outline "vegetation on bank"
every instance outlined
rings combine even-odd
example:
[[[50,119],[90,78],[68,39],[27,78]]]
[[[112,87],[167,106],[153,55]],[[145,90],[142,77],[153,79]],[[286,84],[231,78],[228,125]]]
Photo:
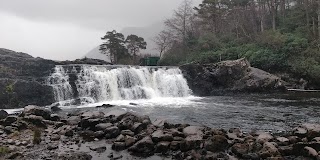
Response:
[[[320,34],[320,1],[312,0],[205,0],[197,7],[193,8],[191,1],[185,0],[175,12],[173,16],[165,21],[166,29],[160,33],[155,39],[158,50],[162,56],[160,65],[179,65],[187,63],[211,63],[218,62],[222,60],[232,60],[245,57],[249,60],[252,66],[274,73],[288,73],[294,76],[307,79],[315,83],[320,77],[320,46],[319,42]]]

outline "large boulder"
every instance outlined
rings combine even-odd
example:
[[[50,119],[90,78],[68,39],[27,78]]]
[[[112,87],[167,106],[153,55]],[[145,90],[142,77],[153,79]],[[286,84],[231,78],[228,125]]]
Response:
[[[32,105],[29,105],[25,107],[22,113],[25,116],[33,115],[37,116],[41,116],[43,118],[47,120],[50,120],[51,118],[51,114],[50,110],[47,110],[47,109]]]
[[[256,68],[251,67],[249,62],[245,59],[238,59],[240,60],[228,61],[224,61],[219,63],[213,64],[207,64],[203,65],[197,64],[190,64],[179,66],[188,82],[189,86],[195,94],[200,95],[210,95],[228,91],[236,92],[257,91],[271,91],[284,89],[283,81],[278,77],[266,72]]]

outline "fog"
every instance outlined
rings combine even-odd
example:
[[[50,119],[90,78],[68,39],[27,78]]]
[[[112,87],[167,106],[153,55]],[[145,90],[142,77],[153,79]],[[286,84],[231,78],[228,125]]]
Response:
[[[23,0],[0,0],[0,48],[5,48],[20,52],[24,52],[36,57],[40,57],[57,60],[72,60],[83,56],[92,49],[102,43],[100,39],[107,31],[115,29],[119,31],[127,27],[145,27],[163,21],[172,15],[172,11],[178,7],[182,0],[125,0]],[[196,6],[202,0],[194,0],[193,2]]]

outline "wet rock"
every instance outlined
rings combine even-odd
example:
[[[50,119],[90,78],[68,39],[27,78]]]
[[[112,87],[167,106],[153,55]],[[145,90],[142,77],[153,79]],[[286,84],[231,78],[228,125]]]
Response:
[[[89,149],[93,151],[95,151],[99,153],[102,153],[106,151],[106,146],[90,146]]]
[[[304,150],[303,151],[305,156],[315,158],[315,160],[318,156],[318,152],[314,149],[310,147],[304,147]]]
[[[305,128],[297,127],[295,129],[294,127],[293,134],[300,137],[305,137],[307,133],[307,130]]]
[[[51,120],[50,119],[51,112],[48,110],[44,108],[39,107],[39,106],[30,105],[25,107],[23,112],[21,113],[25,116],[33,115],[37,116],[41,116],[43,118],[47,120]]]
[[[106,135],[104,136],[108,139],[111,138],[113,138],[117,137],[120,133],[120,132],[119,128],[115,126],[111,126],[111,127],[106,128],[104,131]]]
[[[84,131],[80,131],[79,134],[84,140],[91,141],[95,138],[95,132],[94,131],[86,130]]]
[[[84,152],[69,152],[71,153],[66,153],[62,154],[58,157],[59,159],[60,160],[91,160],[92,158],[92,156],[91,155]]]
[[[172,141],[170,144],[170,149],[174,151],[176,151],[180,149],[180,145],[182,144],[182,141]]]
[[[105,130],[107,128],[112,126],[112,123],[100,123],[95,126],[96,130]]]
[[[61,136],[60,138],[60,135],[56,134],[52,134],[54,135],[51,135],[50,140],[52,141],[56,141],[60,140]]]
[[[189,126],[185,128],[184,127],[183,132],[186,136],[195,135],[203,136],[203,131],[201,130],[205,129],[203,127],[195,126]]]
[[[311,140],[314,142],[320,142],[320,137],[316,137]]]
[[[78,125],[78,124],[81,120],[82,119],[78,116],[72,116],[66,119],[67,123],[67,124],[72,125]]]
[[[155,142],[166,141],[173,141],[173,136],[169,133],[162,130],[158,130],[154,132],[154,134],[153,132],[151,136],[153,141]]]
[[[169,150],[170,142],[163,141],[165,142],[160,142],[156,145],[155,149],[155,153],[165,153]]]
[[[50,116],[50,120],[53,121],[60,121],[60,116],[57,114],[51,114]]]
[[[284,85],[280,78],[271,74],[256,68],[251,67],[249,61],[243,58],[242,59],[226,61],[221,62],[214,64],[189,64],[183,65],[179,67],[182,71],[182,72],[188,83],[188,85],[194,94],[202,96],[208,96],[213,94],[217,94],[217,92],[236,91],[243,91],[241,92],[250,91],[268,91],[281,90],[285,89]]]
[[[68,128],[65,133],[65,136],[70,137],[72,137],[74,135],[74,131],[70,128]]]
[[[157,127],[164,127],[167,122],[165,119],[157,119],[151,123],[153,124],[153,125]]]
[[[127,111],[123,110],[113,110],[105,114],[106,118],[107,117],[113,116],[120,119],[117,120],[121,120],[126,113],[127,115]]]
[[[126,145],[125,142],[114,142],[112,145],[112,149],[118,151],[125,150],[126,149]]]
[[[84,119],[90,119],[103,118],[104,117],[104,113],[103,112],[95,111],[88,111],[90,112],[86,112],[82,114],[81,113],[81,118]]]
[[[116,106],[114,105],[108,104],[104,104],[100,106],[96,106],[96,108],[110,108]]]
[[[227,138],[221,135],[215,135],[204,142],[206,143],[204,145],[207,150],[214,152],[220,151],[224,151],[228,146],[229,144]]]
[[[134,136],[134,132],[133,132],[130,130],[123,130],[122,129],[121,134],[124,135]]]
[[[50,108],[52,112],[58,112],[62,110],[63,109],[59,108],[59,104],[56,104],[58,105],[53,106]]]
[[[269,142],[265,142],[263,145],[263,147],[261,151],[259,151],[259,154],[261,158],[275,157],[280,155],[280,153],[276,147],[271,143]]]
[[[289,140],[290,144],[294,144],[298,142],[299,142],[299,137],[297,136],[290,136],[286,138],[290,139]]]
[[[141,123],[137,122],[139,123],[134,123],[134,124],[131,129],[135,134],[137,134],[141,132],[143,130],[147,128],[147,125],[143,123]]]
[[[282,137],[277,137],[276,140],[279,145],[288,145],[290,141],[289,140],[288,138]]]
[[[242,143],[237,143],[233,145],[231,149],[232,151],[232,152],[241,157],[246,154],[248,154],[248,153],[250,149],[248,144],[247,143],[241,144]]]
[[[256,160],[260,160],[261,159],[259,155],[256,153],[250,153],[243,155],[244,160],[245,159]]]
[[[262,144],[266,142],[268,142],[273,139],[273,136],[271,134],[267,133],[260,133],[258,137],[257,136],[256,141]]]
[[[12,145],[15,144],[14,140],[12,139],[8,139],[7,141],[7,145],[8,144]]]
[[[295,154],[293,150],[293,147],[291,146],[279,146],[278,149],[281,155],[284,156],[294,155]]]
[[[153,142],[150,136],[147,136],[145,137],[139,141],[137,142],[132,146],[128,149],[128,150],[134,154],[151,155],[153,154],[155,147]]]
[[[0,120],[3,119],[5,119],[9,114],[4,110],[0,110]]]
[[[19,129],[18,128],[11,126],[7,126],[4,128],[4,132],[8,134],[10,134],[15,132]]]
[[[307,135],[308,139],[310,139],[320,136],[320,124],[303,124],[302,127],[304,127],[307,131]]]
[[[14,153],[10,153],[6,158],[7,159],[20,159],[24,157],[24,155],[20,152],[12,152]]]
[[[18,117],[16,116],[10,115],[12,116],[8,116],[4,119],[3,124],[5,126],[11,125],[13,123],[17,121]]]
[[[105,135],[104,131],[98,131],[94,132],[94,134],[95,138],[99,138],[99,139],[104,137]]]
[[[16,126],[19,130],[23,130],[28,128],[28,123],[24,121],[19,121],[15,124],[18,124]]]
[[[96,130],[95,126],[98,124],[103,123],[104,120],[102,119],[96,118],[92,119],[86,118],[82,118],[78,125],[78,126],[84,129]]]
[[[310,147],[318,151],[320,151],[320,143],[316,142],[299,142],[294,144],[293,145],[293,150],[296,156],[297,155],[303,155],[303,152],[301,151],[303,151],[305,147]]]
[[[124,138],[124,140],[126,147],[129,147],[133,145],[136,141],[136,139],[128,135],[127,134]]]
[[[125,138],[124,140],[125,136],[121,134],[115,139],[115,142],[124,142]]]
[[[123,115],[118,117],[118,119],[122,119],[121,120],[118,125],[118,127],[122,130],[131,129],[133,131],[132,129],[135,123],[141,123],[142,121],[143,120],[139,117],[131,113],[127,113]]]
[[[40,116],[32,115],[28,115],[30,116],[25,116],[23,119],[28,122],[38,127],[45,128],[47,128],[47,126],[45,122],[44,123],[44,118]]]
[[[54,150],[59,148],[58,145],[59,144],[51,144],[47,146],[47,149],[50,150]]]

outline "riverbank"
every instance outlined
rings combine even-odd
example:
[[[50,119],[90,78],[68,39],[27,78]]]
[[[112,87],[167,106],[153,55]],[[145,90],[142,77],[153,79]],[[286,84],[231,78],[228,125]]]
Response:
[[[164,120],[159,120],[151,121],[148,116],[143,116],[121,110],[112,110],[108,112],[78,110],[65,114],[60,115],[39,107],[33,106],[27,106],[22,113],[15,115],[5,115],[3,111],[1,115],[0,140],[0,154],[2,158],[23,159],[96,159],[108,157],[112,159],[148,157],[148,159],[155,159],[163,157],[170,159],[215,159],[219,158],[228,159],[265,159],[270,158],[285,159],[293,159],[299,157],[319,158],[318,153],[320,150],[320,125],[315,124],[307,124],[299,126],[285,133],[269,133],[256,131],[250,132],[243,132],[239,129],[215,129],[203,126],[191,126],[187,124],[172,124]]]

